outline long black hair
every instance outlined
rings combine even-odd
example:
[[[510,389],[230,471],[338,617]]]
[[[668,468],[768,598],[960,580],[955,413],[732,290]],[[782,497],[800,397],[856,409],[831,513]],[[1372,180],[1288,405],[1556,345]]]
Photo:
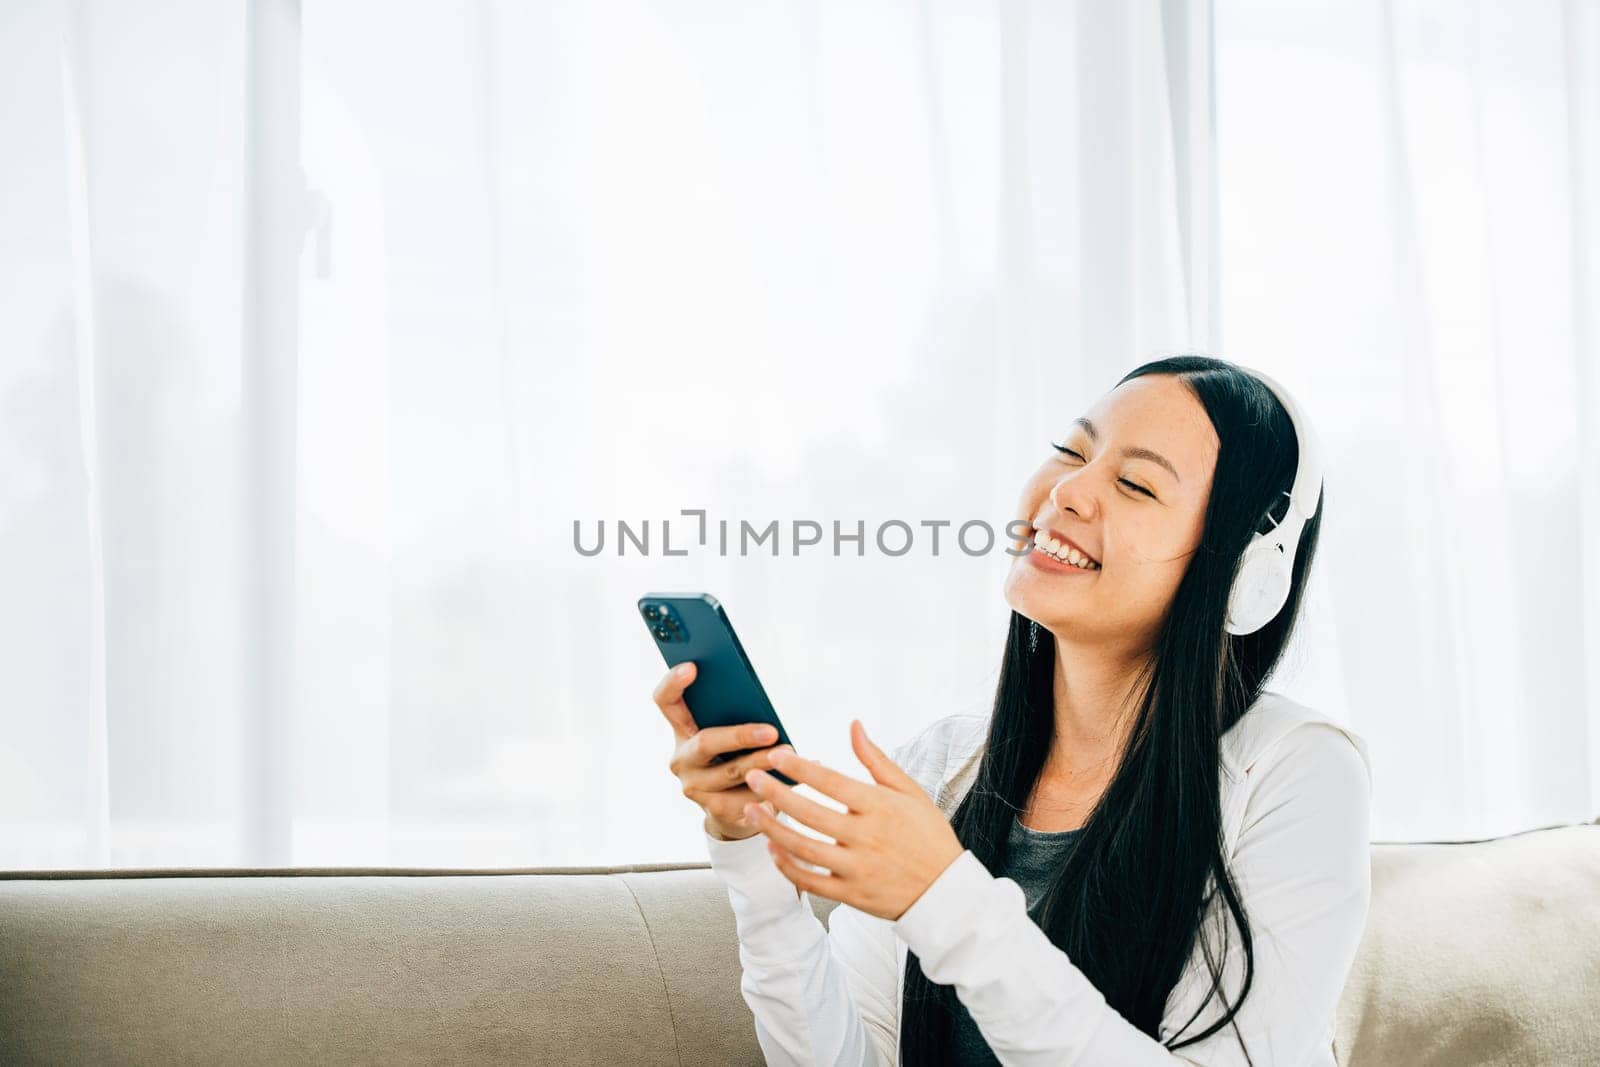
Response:
[[[1117,768],[1039,904],[1036,922],[1125,1019],[1157,1040],[1165,1005],[1198,939],[1209,973],[1219,1018],[1185,1039],[1198,1011],[1165,1044],[1174,1051],[1232,1024],[1255,975],[1250,926],[1225,858],[1219,788],[1220,738],[1255,701],[1289,641],[1318,541],[1323,500],[1301,532],[1288,601],[1271,623],[1246,636],[1224,631],[1228,594],[1244,549],[1255,532],[1268,530],[1287,510],[1299,453],[1292,421],[1272,391],[1250,373],[1227,361],[1189,354],[1142,364],[1117,383],[1150,374],[1172,374],[1189,387],[1205,407],[1220,443],[1200,544],[1183,577],[1136,684],[1139,708]],[[950,819],[958,837],[996,876],[1003,873],[1012,822],[1031,794],[1053,742],[1055,639],[1036,623],[1012,611],[987,739],[973,784]],[[900,1030],[901,1062],[916,1067],[952,1063],[957,1000],[954,988],[929,981],[915,953],[907,953]],[[1220,986],[1229,937],[1223,923],[1216,953],[1201,927],[1218,891],[1239,934],[1245,961],[1243,983],[1231,1005]]]

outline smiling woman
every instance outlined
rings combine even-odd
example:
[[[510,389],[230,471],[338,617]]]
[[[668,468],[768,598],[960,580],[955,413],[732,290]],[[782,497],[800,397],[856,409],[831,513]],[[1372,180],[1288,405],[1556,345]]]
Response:
[[[713,868],[726,880],[739,927],[745,991],[768,1063],[876,1064],[1060,1063],[1333,1063],[1333,1013],[1362,934],[1369,898],[1370,771],[1363,739],[1315,710],[1264,688],[1294,629],[1320,530],[1322,479],[1315,436],[1287,395],[1260,376],[1222,360],[1189,355],[1146,364],[1125,375],[1026,480],[1017,509],[1038,547],[1013,561],[1002,590],[1013,612],[992,715],[942,718],[887,758],[855,728],[851,743],[874,782],[856,782],[809,760],[785,757],[784,772],[843,804],[842,813],[811,802],[754,768],[746,780],[769,807],[747,812],[769,843],[707,839]],[[826,934],[789,885],[838,901]],[[834,839],[822,842],[783,824],[786,816]]]
[[[1287,643],[1320,529],[1320,500],[1296,547],[1290,594],[1273,624],[1241,638],[1226,632],[1229,597],[1246,544],[1284,519],[1301,456],[1293,418],[1263,381],[1224,361],[1186,356],[1139,366],[1096,403],[1024,484],[1018,511],[1033,527],[1079,546],[1102,566],[1092,580],[1065,582],[1046,568],[1013,564],[1003,587],[1014,623],[979,780],[990,787],[974,791],[952,821],[986,866],[1005,871],[1013,821],[1041,830],[1083,829],[1045,889],[1038,924],[1125,1018],[1154,1038],[1163,1019],[1165,1002],[1194,944],[1205,884],[1215,878],[1240,929],[1245,959],[1254,964],[1248,922],[1222,849],[1219,754],[1221,736],[1258,700],[1265,677]],[[906,1024],[901,1031],[907,1062],[939,1062],[945,1027],[972,1027],[970,1012],[912,962],[906,973]],[[1232,1010],[1178,1047],[1218,1032],[1239,1008]],[[1056,816],[1039,809],[1041,797],[1059,800]],[[1361,917],[1351,914],[1347,926],[1358,937]]]

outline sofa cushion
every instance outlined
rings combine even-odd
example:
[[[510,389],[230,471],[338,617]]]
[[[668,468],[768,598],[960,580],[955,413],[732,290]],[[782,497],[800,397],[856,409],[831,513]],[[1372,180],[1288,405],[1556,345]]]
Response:
[[[1373,901],[1365,934],[1341,1000],[1336,1033],[1342,1061],[1354,1064],[1456,1067],[1478,1064],[1600,1064],[1600,825],[1582,824],[1534,830],[1479,842],[1413,844],[1379,843],[1373,845]]]

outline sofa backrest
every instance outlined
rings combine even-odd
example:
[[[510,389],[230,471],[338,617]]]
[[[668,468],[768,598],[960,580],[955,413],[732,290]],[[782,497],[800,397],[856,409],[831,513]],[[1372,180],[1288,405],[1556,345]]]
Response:
[[[725,890],[705,863],[494,873],[386,872],[117,872],[112,876],[0,875],[0,1063],[509,1063],[680,1065],[762,1063],[749,1012],[740,995],[737,941]],[[1339,1010],[1340,1061],[1355,1064],[1578,1063],[1600,1047],[1600,826],[1550,828],[1478,844],[1374,844],[1374,904],[1364,944]],[[812,900],[824,922],[833,902]]]
[[[738,984],[740,971],[731,910],[719,879],[702,863],[595,872],[450,875],[391,873],[127,877],[0,881],[0,1063],[301,1064],[760,1064],[761,1056]]]

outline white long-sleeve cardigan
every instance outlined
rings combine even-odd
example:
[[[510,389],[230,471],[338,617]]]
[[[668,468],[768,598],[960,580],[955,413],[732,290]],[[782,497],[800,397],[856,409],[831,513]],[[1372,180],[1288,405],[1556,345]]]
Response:
[[[1370,762],[1365,741],[1350,729],[1308,707],[1268,690],[1223,737],[1220,748],[1220,795],[1226,853],[1254,937],[1255,969],[1251,989],[1232,1025],[1173,1052],[1126,1021],[1028,915],[1022,888],[1009,878],[995,876],[967,849],[893,922],[839,903],[825,928],[773,862],[762,834],[731,842],[704,835],[713,869],[725,883],[736,920],[744,997],[753,1012],[758,1040],[769,1064],[886,1067],[898,1064],[898,1032],[906,950],[915,950],[929,979],[953,986],[1001,1064],[1034,1066],[1245,1065],[1240,1035],[1257,1066],[1334,1065],[1333,1032],[1337,1004],[1362,936],[1370,898]],[[986,716],[954,715],[937,720],[891,754],[949,816],[975,777],[989,722]],[[1208,1000],[1211,981],[1199,941],[1167,1003],[1158,1033],[1165,1042]],[[1236,1001],[1243,977],[1243,951],[1230,918],[1223,974],[1229,1002]],[[1222,1015],[1223,1007],[1214,997],[1183,1036],[1196,1034]],[[1208,924],[1214,957],[1222,945],[1218,916],[1227,911],[1217,896]]]

